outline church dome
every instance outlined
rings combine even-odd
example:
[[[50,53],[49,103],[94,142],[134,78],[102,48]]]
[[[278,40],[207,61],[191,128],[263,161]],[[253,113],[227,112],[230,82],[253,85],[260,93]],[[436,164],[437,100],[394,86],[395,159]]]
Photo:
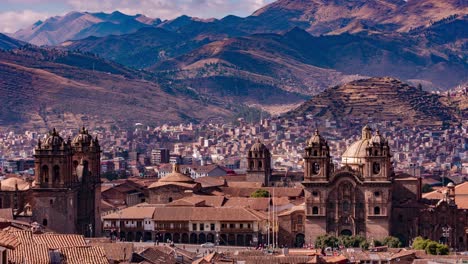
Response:
[[[49,133],[49,134],[43,143],[44,147],[50,148],[59,147],[64,143],[64,142],[63,138],[59,135],[55,128]]]
[[[91,135],[87,132],[89,131],[83,127],[80,131],[80,133],[76,136],[74,138],[72,142],[73,145],[84,145],[89,146],[91,143],[93,139]]]
[[[371,131],[372,131],[370,127],[366,125],[362,130],[362,134],[361,139],[351,144],[343,154],[342,157],[342,163],[345,164],[360,164],[364,163],[364,158],[367,157],[367,152],[366,148],[369,146],[372,139]]]
[[[319,145],[326,145],[327,143],[327,142],[319,133],[318,129],[316,129],[314,135],[308,140],[307,144],[308,146]]]
[[[370,142],[372,145],[382,145],[387,143],[387,141],[382,135],[381,136],[379,131],[377,128],[376,133],[371,139]]]
[[[250,151],[257,152],[264,152],[262,151],[267,150],[266,146],[263,143],[262,144],[258,138],[256,142],[256,143],[252,145],[252,148],[251,146]]]
[[[180,182],[191,183],[195,181],[190,177],[180,172],[180,168],[178,164],[173,164],[173,169],[172,173],[169,174],[158,181],[159,182]]]

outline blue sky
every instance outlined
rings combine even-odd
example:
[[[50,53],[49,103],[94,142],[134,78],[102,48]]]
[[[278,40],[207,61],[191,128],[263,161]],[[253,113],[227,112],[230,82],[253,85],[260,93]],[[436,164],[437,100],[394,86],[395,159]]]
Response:
[[[261,7],[269,3],[273,2],[273,0],[0,0],[0,32],[5,32],[10,33],[22,28],[26,27],[38,20],[43,20],[50,16],[61,15],[71,11],[110,12],[117,10],[127,14],[144,14],[150,17],[157,17],[163,19],[171,19],[183,14],[203,18],[209,18],[213,17],[220,18],[230,14],[241,16],[246,16]]]

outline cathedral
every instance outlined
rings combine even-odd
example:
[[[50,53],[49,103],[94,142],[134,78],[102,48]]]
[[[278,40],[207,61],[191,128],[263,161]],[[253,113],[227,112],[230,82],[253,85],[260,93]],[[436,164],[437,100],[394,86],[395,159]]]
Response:
[[[99,236],[101,232],[100,203],[101,198],[100,191],[100,159],[101,151],[98,140],[90,135],[86,129],[82,128],[77,136],[64,140],[54,128],[43,142],[39,141],[35,149],[35,179],[32,188],[32,220],[55,232],[82,234],[88,236]]]
[[[390,151],[387,141],[380,135],[378,130],[373,136],[369,127],[365,126],[362,131],[361,139],[349,146],[343,155],[341,168],[334,168],[331,161],[330,150],[326,140],[316,131],[312,138],[308,142],[304,157],[304,178],[303,185],[305,189],[306,209],[306,237],[314,240],[318,235],[326,233],[336,235],[359,235],[370,238],[381,239],[389,235],[391,211],[392,179],[393,174]]]

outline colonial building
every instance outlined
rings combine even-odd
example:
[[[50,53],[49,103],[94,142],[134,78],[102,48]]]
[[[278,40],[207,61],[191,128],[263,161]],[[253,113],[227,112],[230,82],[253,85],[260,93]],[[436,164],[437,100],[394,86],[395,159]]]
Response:
[[[337,168],[332,164],[328,143],[317,131],[308,142],[304,157],[304,179],[303,183],[305,194],[305,243],[313,243],[318,235],[329,234],[337,236],[342,235],[358,235],[363,236],[371,240],[375,239],[380,240],[389,235],[398,237],[407,246],[415,236],[421,236],[438,241],[446,241],[450,246],[462,249],[466,249],[466,210],[458,207],[455,201],[455,189],[453,185],[449,185],[443,196],[436,199],[422,199],[420,178],[403,175],[395,175],[392,165],[390,148],[386,139],[377,130],[373,135],[370,127],[366,126],[362,129],[361,139],[351,144],[342,156],[342,166]]]
[[[82,128],[77,136],[73,139],[64,140],[54,128],[43,142],[39,141],[35,149],[35,182],[33,187],[32,216],[33,220],[56,232],[65,233],[76,233],[91,236],[100,235],[101,229],[100,212],[99,208],[100,202],[100,148],[97,138],[93,139],[86,129]]]
[[[180,172],[180,164],[173,163],[173,172],[154,183],[149,186],[149,203],[156,204],[164,204],[172,202],[172,201],[186,197],[198,192],[201,188],[200,184],[196,182],[190,177]]]
[[[377,131],[373,136],[369,127],[365,126],[362,131],[361,139],[351,145],[344,153],[342,159],[343,167],[335,169],[332,164],[327,141],[316,131],[314,136],[309,141],[304,158],[305,162],[305,172],[304,181],[306,204],[306,239],[314,240],[317,236],[327,233],[335,235],[361,235],[369,238],[382,239],[389,235],[390,226],[391,204],[392,171],[390,150],[387,142]]]

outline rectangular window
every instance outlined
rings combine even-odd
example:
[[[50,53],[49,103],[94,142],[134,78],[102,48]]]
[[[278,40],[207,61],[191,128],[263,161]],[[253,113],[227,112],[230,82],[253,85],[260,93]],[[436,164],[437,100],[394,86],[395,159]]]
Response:
[[[199,223],[200,231],[204,231],[204,224],[201,223],[200,225]]]
[[[215,224],[211,223],[210,226],[210,230],[213,231],[215,230]]]
[[[192,224],[192,231],[196,231],[197,229],[197,225],[196,224]]]
[[[229,224],[229,228],[234,229],[235,228],[235,224],[231,224],[233,223]]]
[[[226,224],[222,223],[224,224],[221,224],[221,228],[226,228]]]
[[[244,228],[243,227],[243,224],[240,224],[240,229]]]
[[[251,228],[251,224],[249,224],[246,226],[250,229]]]

